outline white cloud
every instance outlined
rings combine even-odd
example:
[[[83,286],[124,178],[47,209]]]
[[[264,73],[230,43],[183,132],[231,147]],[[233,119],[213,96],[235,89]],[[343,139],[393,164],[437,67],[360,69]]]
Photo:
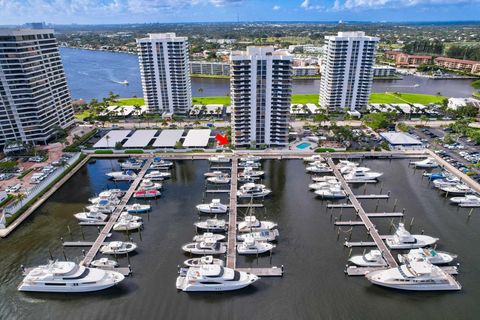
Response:
[[[300,4],[300,8],[304,9],[305,10],[319,10],[323,8],[321,5],[312,4],[310,0],[305,0]]]
[[[478,3],[480,0],[404,0],[400,1],[396,0],[347,0],[343,3],[340,2],[340,0],[336,0],[332,8],[333,10],[350,9],[374,9],[391,8],[410,7],[432,5],[450,5],[472,3]]]
[[[304,0],[300,5],[300,7],[304,9],[308,9],[310,6],[310,1],[308,0]]]
[[[274,5],[272,9],[272,10],[277,11],[281,9],[282,8],[278,5]]]

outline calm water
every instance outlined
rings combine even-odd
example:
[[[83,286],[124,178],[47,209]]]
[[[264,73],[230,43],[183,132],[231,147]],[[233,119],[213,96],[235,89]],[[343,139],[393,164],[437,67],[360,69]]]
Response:
[[[61,48],[61,53],[73,98],[83,98],[88,100],[92,98],[102,99],[111,91],[116,93],[123,97],[142,96],[142,90],[137,56],[129,54],[85,50],[66,48]],[[411,76],[404,76],[403,80],[374,80],[373,92],[393,91],[432,94],[440,93],[446,96],[461,97],[470,96],[472,92],[470,84],[471,80],[435,80]],[[229,94],[229,79],[192,78],[192,96],[223,96]],[[320,84],[319,80],[294,80],[293,94],[318,94]],[[116,82],[125,80],[129,82],[128,86]]]
[[[349,252],[342,245],[344,234],[337,241],[337,232],[324,202],[317,200],[307,188],[310,178],[304,171],[304,164],[298,160],[265,162],[266,178],[264,183],[273,189],[273,196],[265,201],[266,209],[257,209],[256,216],[279,222],[280,238],[272,258],[264,257],[259,259],[242,257],[238,259],[239,266],[252,266],[285,265],[284,278],[264,278],[245,290],[230,293],[188,294],[175,290],[176,266],[188,257],[179,248],[194,235],[193,223],[198,219],[193,206],[202,201],[204,186],[203,173],[209,168],[206,161],[188,161],[176,162],[172,180],[166,182],[162,198],[151,202],[154,208],[149,217],[145,216],[145,230],[132,236],[139,245],[138,253],[130,258],[134,274],[118,287],[97,293],[70,296],[50,294],[28,294],[16,292],[16,287],[22,278],[19,269],[21,263],[29,266],[45,262],[49,256],[49,247],[55,257],[63,257],[60,238],[70,239],[66,225],[71,227],[73,240],[82,240],[82,234],[72,215],[83,208],[90,196],[114,184],[105,179],[104,173],[118,167],[116,160],[99,160],[94,164],[85,166],[24,224],[7,239],[1,240],[0,253],[1,286],[0,291],[0,318],[7,319],[38,319],[170,319],[379,319],[388,314],[390,319],[475,319],[480,311],[480,277],[478,270],[480,259],[476,248],[480,242],[478,209],[468,221],[467,210],[451,206],[421,178],[421,173],[408,167],[408,160],[384,161],[368,161],[366,165],[384,172],[383,191],[392,190],[392,199],[388,202],[380,201],[379,211],[391,211],[394,198],[398,198],[397,210],[406,209],[407,221],[414,217],[413,233],[424,229],[425,233],[440,238],[439,248],[460,255],[461,273],[458,277],[463,286],[462,292],[438,293],[416,293],[395,291],[373,286],[361,277],[349,278],[342,273]],[[68,248],[64,250],[68,258],[79,260],[82,254],[80,249]],[[364,228],[355,227],[352,240],[366,240]],[[86,240],[95,239],[96,227],[83,227]],[[379,219],[377,226],[382,234],[388,234],[388,221]],[[377,200],[364,200],[367,211],[373,211]],[[382,185],[368,186],[367,192],[378,192]],[[353,219],[353,214],[345,209],[342,219]],[[124,239],[123,234],[114,232],[113,239]],[[127,265],[124,258],[119,264]],[[357,192],[362,193],[364,189],[360,187]]]

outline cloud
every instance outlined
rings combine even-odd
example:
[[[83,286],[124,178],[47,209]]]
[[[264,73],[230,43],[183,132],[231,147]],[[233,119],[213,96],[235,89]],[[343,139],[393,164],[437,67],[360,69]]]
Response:
[[[281,9],[282,8],[278,5],[274,5],[272,8],[272,10],[277,11]]]
[[[340,2],[340,0],[335,0],[334,4],[332,8],[334,10],[366,9],[379,9],[390,8],[413,7],[417,6],[438,5],[451,5],[472,3],[476,3],[480,2],[480,0],[405,0],[401,1],[395,0],[347,0],[343,3]]]
[[[316,5],[312,4],[310,0],[305,0],[300,4],[300,8],[304,9],[305,10],[319,10],[323,8],[321,5]]]

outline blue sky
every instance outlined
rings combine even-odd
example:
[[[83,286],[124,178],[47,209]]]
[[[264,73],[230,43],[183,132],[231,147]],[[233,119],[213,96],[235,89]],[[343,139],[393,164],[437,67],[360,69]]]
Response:
[[[338,20],[373,21],[440,21],[463,20],[480,20],[480,0],[0,0],[0,24],[21,24],[32,21],[42,21],[59,24],[68,23],[128,23],[151,22],[194,22],[217,21],[236,21],[238,16],[239,21],[334,21]]]

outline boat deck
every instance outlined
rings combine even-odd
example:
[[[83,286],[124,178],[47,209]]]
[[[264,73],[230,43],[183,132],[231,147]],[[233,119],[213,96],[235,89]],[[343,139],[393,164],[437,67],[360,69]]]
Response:
[[[270,268],[237,268],[236,270],[250,273],[262,277],[269,277],[276,276],[274,277],[283,276],[284,271],[282,267],[272,267]]]

